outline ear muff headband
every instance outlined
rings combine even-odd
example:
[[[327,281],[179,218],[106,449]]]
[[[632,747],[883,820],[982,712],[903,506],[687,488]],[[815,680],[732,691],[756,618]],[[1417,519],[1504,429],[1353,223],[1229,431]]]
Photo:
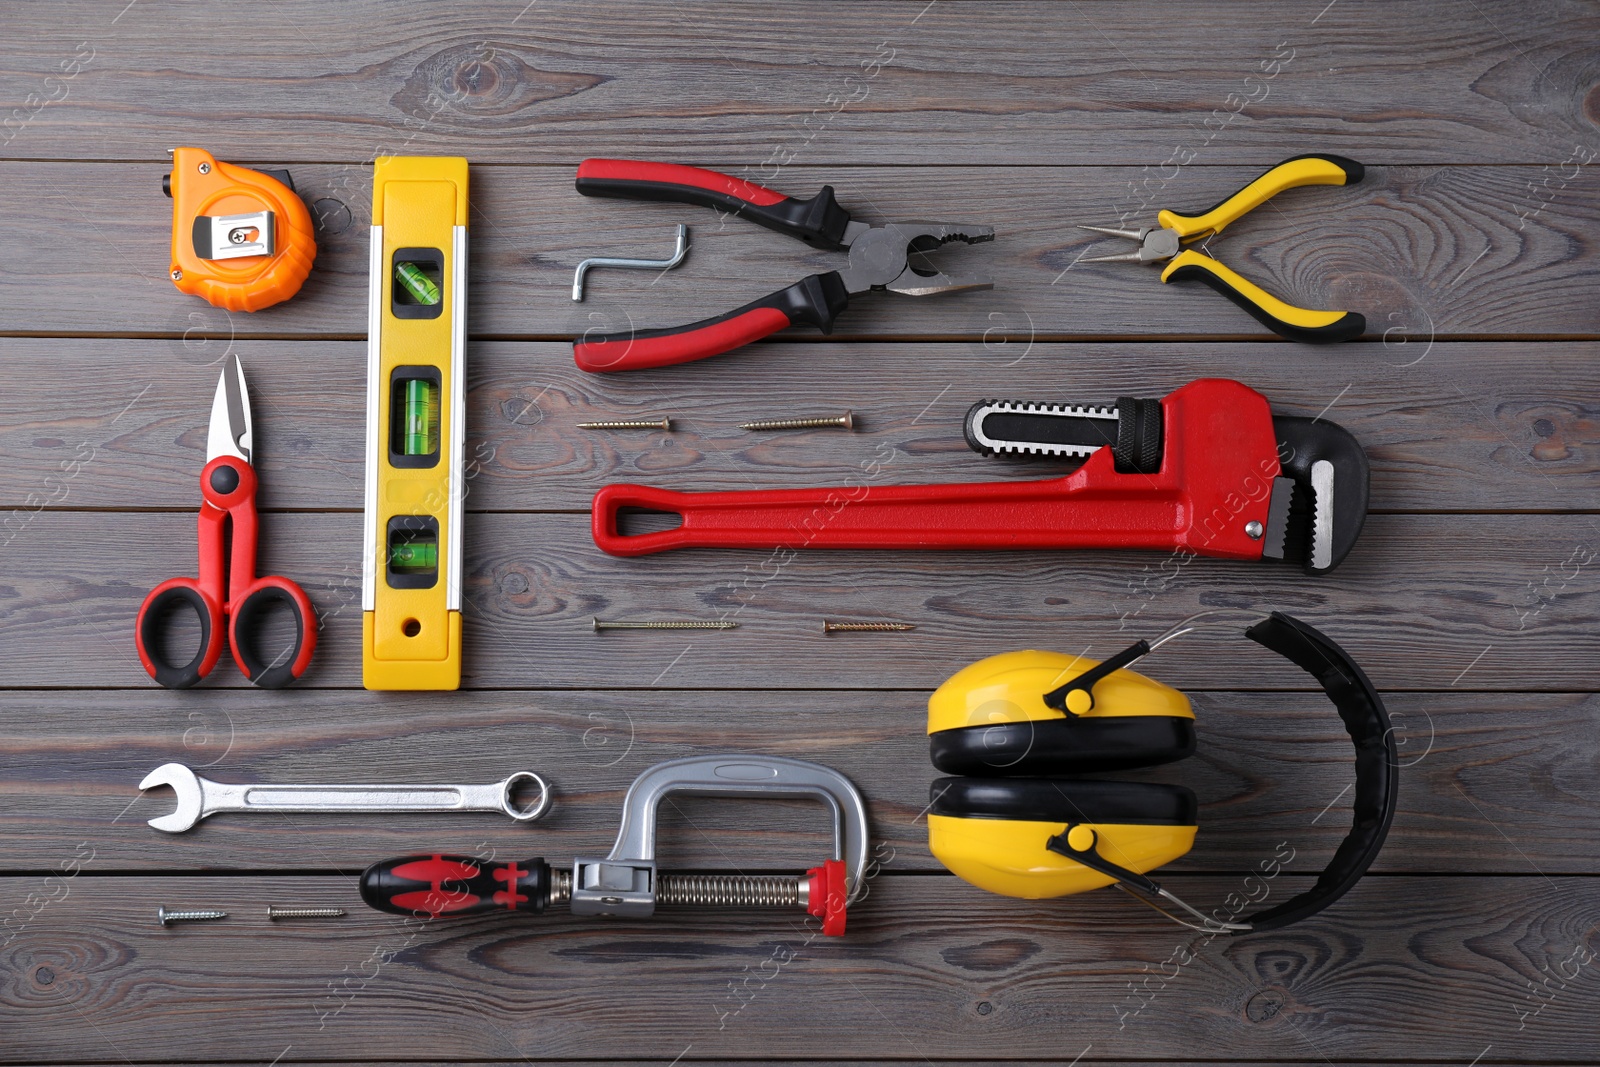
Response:
[[[1282,613],[1276,612],[1247,631],[1247,636],[1312,674],[1334,704],[1354,744],[1356,756],[1356,779],[1352,828],[1310,890],[1244,920],[1251,931],[1271,930],[1297,922],[1325,909],[1355,885],[1379,853],[1397,808],[1398,750],[1387,712],[1370,679],[1340,646],[1308,624]]]

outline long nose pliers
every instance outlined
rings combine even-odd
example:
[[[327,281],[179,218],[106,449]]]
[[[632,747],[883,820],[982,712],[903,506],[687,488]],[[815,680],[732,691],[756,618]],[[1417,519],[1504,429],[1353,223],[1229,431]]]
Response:
[[[1124,254],[1082,258],[1078,262],[1166,262],[1160,278],[1162,282],[1198,280],[1231,300],[1272,331],[1288,339],[1317,344],[1350,340],[1366,331],[1364,316],[1351,312],[1305,309],[1282,301],[1213,258],[1184,246],[1214,235],[1279,192],[1306,185],[1349,185],[1362,181],[1364,165],[1341,156],[1313,154],[1291,158],[1275,166],[1207,212],[1189,216],[1165,209],[1158,213],[1159,226],[1135,229],[1083,226],[1087,230],[1141,242],[1139,251]]]
[[[597,372],[657,367],[701,359],[734,349],[794,324],[805,323],[830,333],[836,317],[854,296],[875,289],[920,296],[961,290],[992,288],[992,279],[979,276],[952,277],[913,262],[927,252],[949,241],[975,243],[994,239],[991,226],[916,221],[894,222],[875,226],[852,220],[849,212],[835,203],[833,187],[825,186],[811,199],[800,200],[730,175],[688,166],[634,160],[587,159],[577,168],[576,189],[586,196],[692,203],[739,216],[820,249],[849,252],[846,269],[816,274],[720,316],[677,327],[587,335],[574,343],[574,357],[580,369]]]

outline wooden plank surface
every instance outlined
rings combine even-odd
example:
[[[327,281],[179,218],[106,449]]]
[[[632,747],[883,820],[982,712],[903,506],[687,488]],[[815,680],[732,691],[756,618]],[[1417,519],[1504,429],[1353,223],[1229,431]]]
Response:
[[[761,345],[725,360],[638,374],[592,375],[576,370],[566,344],[479,342],[469,348],[468,511],[584,511],[601,485],[626,480],[690,491],[855,484],[876,464],[882,484],[1040,478],[1070,470],[1066,464],[983,460],[965,446],[961,426],[969,405],[989,397],[1109,404],[1118,395],[1161,396],[1199,374],[1234,376],[1266,395],[1281,414],[1322,415],[1355,433],[1373,460],[1372,508],[1463,512],[1592,510],[1600,484],[1600,344],[1470,343],[1351,344],[1324,351],[1251,344],[1069,344],[982,343]],[[56,508],[194,509],[217,368],[233,354],[243,362],[252,394],[263,509],[360,509],[364,423],[364,342],[200,341],[17,339],[0,339],[12,386],[0,393],[0,508],[28,511],[30,497]],[[758,417],[838,413],[849,408],[858,416],[858,432],[747,434],[737,424]],[[580,421],[672,416],[672,434],[583,432]]]
[[[198,690],[177,701],[161,691],[0,694],[0,727],[9,739],[10,773],[0,779],[0,821],[9,869],[47,870],[82,841],[95,850],[99,870],[356,871],[385,856],[437,848],[563,860],[606,851],[614,838],[623,792],[637,774],[659,761],[722,751],[763,752],[822,762],[848,775],[867,796],[873,839],[895,850],[897,871],[939,871],[926,847],[924,811],[935,772],[927,759],[925,692],[872,690],[625,693],[612,691],[463,693],[445,702],[435,695],[316,691],[294,695]],[[1415,873],[1600,874],[1600,798],[1586,785],[1600,745],[1600,698],[1585,694],[1471,694],[1389,693],[1400,758],[1400,810],[1377,870]],[[1195,849],[1172,870],[1219,873],[1252,868],[1274,842],[1293,836],[1308,867],[1326,861],[1349,826],[1353,752],[1330,704],[1317,692],[1194,693],[1200,753],[1181,764],[1118,776],[1188,785],[1200,798],[1202,830]],[[135,787],[145,774],[169,760],[223,782],[491,782],[522,768],[546,774],[558,793],[551,814],[529,827],[498,816],[216,816],[179,837],[143,825],[174,807],[166,789],[141,796]],[[662,810],[662,854],[681,867],[808,868],[828,846],[825,814],[809,804],[756,805],[684,799]]]
[[[1068,901],[1026,904],[982,894],[948,876],[901,876],[885,871],[853,914],[845,939],[823,939],[786,915],[693,913],[611,924],[556,915],[417,923],[360,909],[349,878],[73,877],[5,949],[13,978],[0,987],[0,1009],[19,1025],[7,1049],[16,1058],[166,1060],[178,1040],[189,1056],[266,1062],[281,1054],[309,1060],[369,1057],[374,1047],[401,1048],[412,1058],[585,1058],[762,1057],[774,1052],[911,1061],[1062,1060],[1064,1052],[1119,1060],[1344,1062],[1360,1058],[1461,1065],[1486,1049],[1523,1063],[1587,1063],[1593,1055],[1594,919],[1600,888],[1594,879],[1373,877],[1331,912],[1294,930],[1217,940],[1182,930],[1113,891],[1093,893]],[[334,922],[269,925],[262,912],[269,901],[344,906],[352,915]],[[213,905],[230,912],[229,922],[161,929],[152,916],[159,901]],[[1216,903],[1244,883],[1238,875],[1166,880],[1185,899]],[[1307,883],[1285,873],[1256,891],[1273,901]],[[35,878],[0,880],[12,899],[41,883]]]
[[[129,10],[76,0],[13,12],[4,95],[21,103],[30,92],[48,103],[29,114],[8,149],[31,158],[158,159],[175,137],[259,159],[358,162],[382,150],[451,155],[469,146],[475,162],[573,162],[585,155],[663,157],[693,141],[756,173],[791,162],[1156,165],[1168,159],[1275,164],[1290,144],[1384,163],[1558,163],[1594,136],[1593,47],[1600,25],[1592,6],[1573,0],[1527,4],[1490,0],[1402,4],[1349,0],[1325,11],[1311,4],[1267,12],[1245,0],[1208,0],[1154,13],[1144,4],[971,3],[838,5],[812,0],[769,11],[691,0],[644,8],[618,1],[527,8],[525,0],[500,0],[457,10],[299,1],[228,15],[231,40],[273,39],[271,51],[219,46],[215,24],[180,5],[142,3]],[[63,82],[61,62],[76,56],[79,72]]]
[[[1592,236],[1600,222],[1592,165],[1555,162],[1505,167],[1376,166],[1354,187],[1293,190],[1248,215],[1206,246],[1209,252],[1292,303],[1362,312],[1372,340],[1390,339],[1389,363],[1406,364],[1434,337],[1600,337],[1600,312],[1590,298],[1600,250]],[[1244,313],[1203,286],[1159,283],[1157,271],[1126,263],[1079,264],[1080,257],[1126,250],[1080,224],[1149,226],[1160,208],[1200,210],[1231,194],[1262,171],[1254,163],[1187,167],[1158,182],[1134,167],[1030,167],[1009,171],[1001,182],[985,166],[825,166],[806,160],[771,180],[782,191],[804,197],[831,183],[843,205],[866,222],[928,218],[993,225],[994,242],[946,246],[928,265],[993,277],[995,290],[933,296],[863,295],[838,320],[836,337],[955,337],[979,341],[1112,337],[1277,339]],[[172,203],[158,192],[169,164],[162,152],[149,163],[90,164],[0,163],[0,255],[10,264],[0,332],[156,334],[190,340],[185,350],[196,359],[199,337],[365,335],[371,165],[358,156],[338,165],[294,165],[290,172],[319,220],[316,269],[294,301],[253,313],[232,314],[178,293],[167,280]],[[585,198],[572,189],[574,167],[594,147],[559,166],[486,166],[473,154],[469,326],[474,337],[571,338],[586,331],[674,326],[724,312],[813,273],[842,268],[845,258],[699,207]],[[572,268],[590,255],[666,256],[676,222],[690,225],[693,248],[683,266],[667,274],[597,269],[581,304],[571,301]],[[303,157],[229,156],[216,141],[203,141],[223,160],[276,165]],[[676,148],[667,159],[727,168],[728,160]],[[818,331],[794,327],[784,336],[816,343]]]
[[[1597,1064],[1600,729],[1600,495],[1600,196],[1600,11],[1580,0],[1195,2],[563,3],[60,3],[6,6],[0,69],[0,686],[0,1063],[682,1062],[1180,1064]],[[984,461],[961,442],[961,415],[982,397],[1089,401],[1160,395],[1202,374],[1240,378],[1288,414],[1322,415],[1353,431],[1373,458],[1372,517],[1347,565],[1319,580],[1277,567],[1111,553],[806,553],[777,567],[764,552],[689,551],[622,561],[597,551],[587,525],[594,490],[620,480],[691,490],[852,484],[877,459],[882,484],[1044,478],[1066,468]],[[1145,669],[1193,697],[1202,748],[1187,762],[1122,776],[1190,785],[1201,799],[1201,835],[1162,881],[1209,910],[1285,844],[1296,858],[1266,889],[1274,902],[1307,885],[1350,820],[1351,746],[1308,677],[1238,636],[1247,620],[1273,607],[1302,616],[1343,642],[1385,695],[1401,746],[1399,813],[1372,874],[1330,912],[1290,930],[1222,941],[1185,931],[1113,891],[1036,904],[986,895],[945,873],[927,851],[925,697],[941,679],[980,656],[1031,646],[1103,656],[1205,609],[1214,624],[1161,649]],[[359,687],[359,530],[371,159],[380,152],[467,155],[472,173],[466,690],[449,694],[369,694]],[[881,865],[842,940],[814,938],[795,914],[677,912],[630,924],[548,917],[409,924],[360,906],[354,873],[378,858],[432,848],[562,861],[609,847],[627,783],[654,761],[721,749],[777,753],[835,765],[863,789]],[[995,290],[940,298],[862,297],[830,338],[800,328],[736,354],[658,372],[589,376],[573,367],[569,339],[589,329],[660,327],[720,312],[843,260],[703,209],[579,197],[572,170],[591,155],[663,159],[719,168],[803,196],[828,183],[857,218],[987,222],[996,241],[940,253],[938,265],[993,275]],[[248,689],[229,662],[197,691],[157,690],[137,665],[130,627],[148,588],[194,568],[195,488],[218,366],[238,354],[250,377],[263,482],[263,569],[300,580],[321,612],[320,649],[304,685],[276,693]],[[158,194],[168,148],[183,143],[245,165],[288,165],[318,221],[317,270],[291,303],[232,316],[175,292],[166,278],[171,203]],[[1150,225],[1158,209],[1210,205],[1281,158],[1336,151],[1369,165],[1357,187],[1296,190],[1233,225],[1206,250],[1290,300],[1366,314],[1365,341],[1317,349],[1280,342],[1218,295],[1131,265],[1079,263],[1111,248],[1079,224]],[[556,782],[554,813],[530,828],[496,816],[217,817],[179,837],[143,825],[172,801],[134,786],[169,759],[222,781],[492,781],[525,766]],[[828,842],[816,807],[682,800],[661,815],[663,860],[690,869],[790,870],[812,865]],[[568,297],[572,266],[587,255],[661,255],[680,220],[694,233],[689,261],[669,275],[597,271],[582,305]],[[734,632],[593,634],[593,617],[736,618]],[[748,436],[740,420],[848,409],[859,431]],[[268,924],[265,904],[339,904],[351,914],[333,924]],[[913,620],[914,634],[823,636],[822,618]],[[672,434],[588,434],[577,421],[673,416]],[[227,923],[161,929],[156,905],[223,906]]]
[[[464,684],[470,687],[884,687],[924,689],[976,658],[1043,643],[1104,656],[1206,609],[1231,612],[1234,626],[1167,655],[1161,676],[1179,687],[1239,688],[1245,675],[1304,685],[1294,668],[1238,641],[1236,632],[1268,610],[1287,610],[1333,633],[1384,690],[1447,688],[1467,677],[1476,689],[1561,690],[1597,688],[1596,519],[1591,515],[1522,516],[1376,515],[1368,519],[1361,545],[1333,574],[1310,578],[1291,566],[1195,558],[1179,568],[1155,554],[1100,552],[888,552],[811,550],[777,561],[766,551],[688,550],[630,559],[607,556],[593,546],[588,515],[482,514],[468,518],[464,583]],[[145,594],[162,579],[194,572],[193,516],[187,513],[43,512],[6,548],[10,563],[0,611],[0,687],[143,686],[148,681],[133,651],[132,625]],[[317,655],[300,686],[360,685],[360,514],[286,513],[266,523],[260,570],[292,577],[307,590],[323,617]],[[693,635],[671,632],[593,633],[593,618],[734,619],[738,630]],[[914,621],[915,633],[825,636],[822,618]],[[224,661],[206,684],[242,687],[244,678]]]

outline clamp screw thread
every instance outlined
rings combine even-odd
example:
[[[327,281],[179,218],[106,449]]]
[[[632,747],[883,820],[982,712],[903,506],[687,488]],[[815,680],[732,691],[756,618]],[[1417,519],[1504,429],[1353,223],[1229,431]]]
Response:
[[[773,907],[796,906],[802,903],[802,879],[792,876],[761,875],[678,874],[662,872],[657,877],[657,900],[659,904],[734,907]]]

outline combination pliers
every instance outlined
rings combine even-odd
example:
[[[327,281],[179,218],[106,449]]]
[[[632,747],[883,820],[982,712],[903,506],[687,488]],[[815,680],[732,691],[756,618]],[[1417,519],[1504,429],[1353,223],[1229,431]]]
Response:
[[[1083,226],[1088,230],[1141,242],[1139,251],[1124,254],[1082,258],[1077,262],[1167,262],[1161,274],[1162,282],[1194,280],[1204,283],[1234,302],[1272,331],[1288,339],[1309,343],[1332,343],[1351,339],[1365,332],[1366,320],[1359,313],[1306,309],[1282,301],[1213,258],[1185,246],[1221,232],[1228,225],[1284,190],[1309,185],[1349,185],[1362,181],[1364,165],[1341,156],[1313,154],[1291,158],[1275,166],[1207,212],[1189,216],[1165,209],[1158,213],[1159,226],[1135,229]]]
[[[579,166],[575,185],[581,195],[690,203],[723,211],[800,240],[815,248],[850,253],[846,269],[816,274],[720,316],[670,328],[587,335],[573,343],[578,367],[593,372],[649,368],[696,360],[732,350],[794,324],[806,323],[828,333],[852,296],[876,289],[918,296],[994,286],[988,277],[947,275],[913,263],[911,259],[950,241],[977,243],[994,239],[991,226],[917,221],[893,222],[875,226],[856,221],[835,202],[833,187],[825,186],[811,199],[799,200],[733,176],[689,166],[632,160],[588,159]]]

